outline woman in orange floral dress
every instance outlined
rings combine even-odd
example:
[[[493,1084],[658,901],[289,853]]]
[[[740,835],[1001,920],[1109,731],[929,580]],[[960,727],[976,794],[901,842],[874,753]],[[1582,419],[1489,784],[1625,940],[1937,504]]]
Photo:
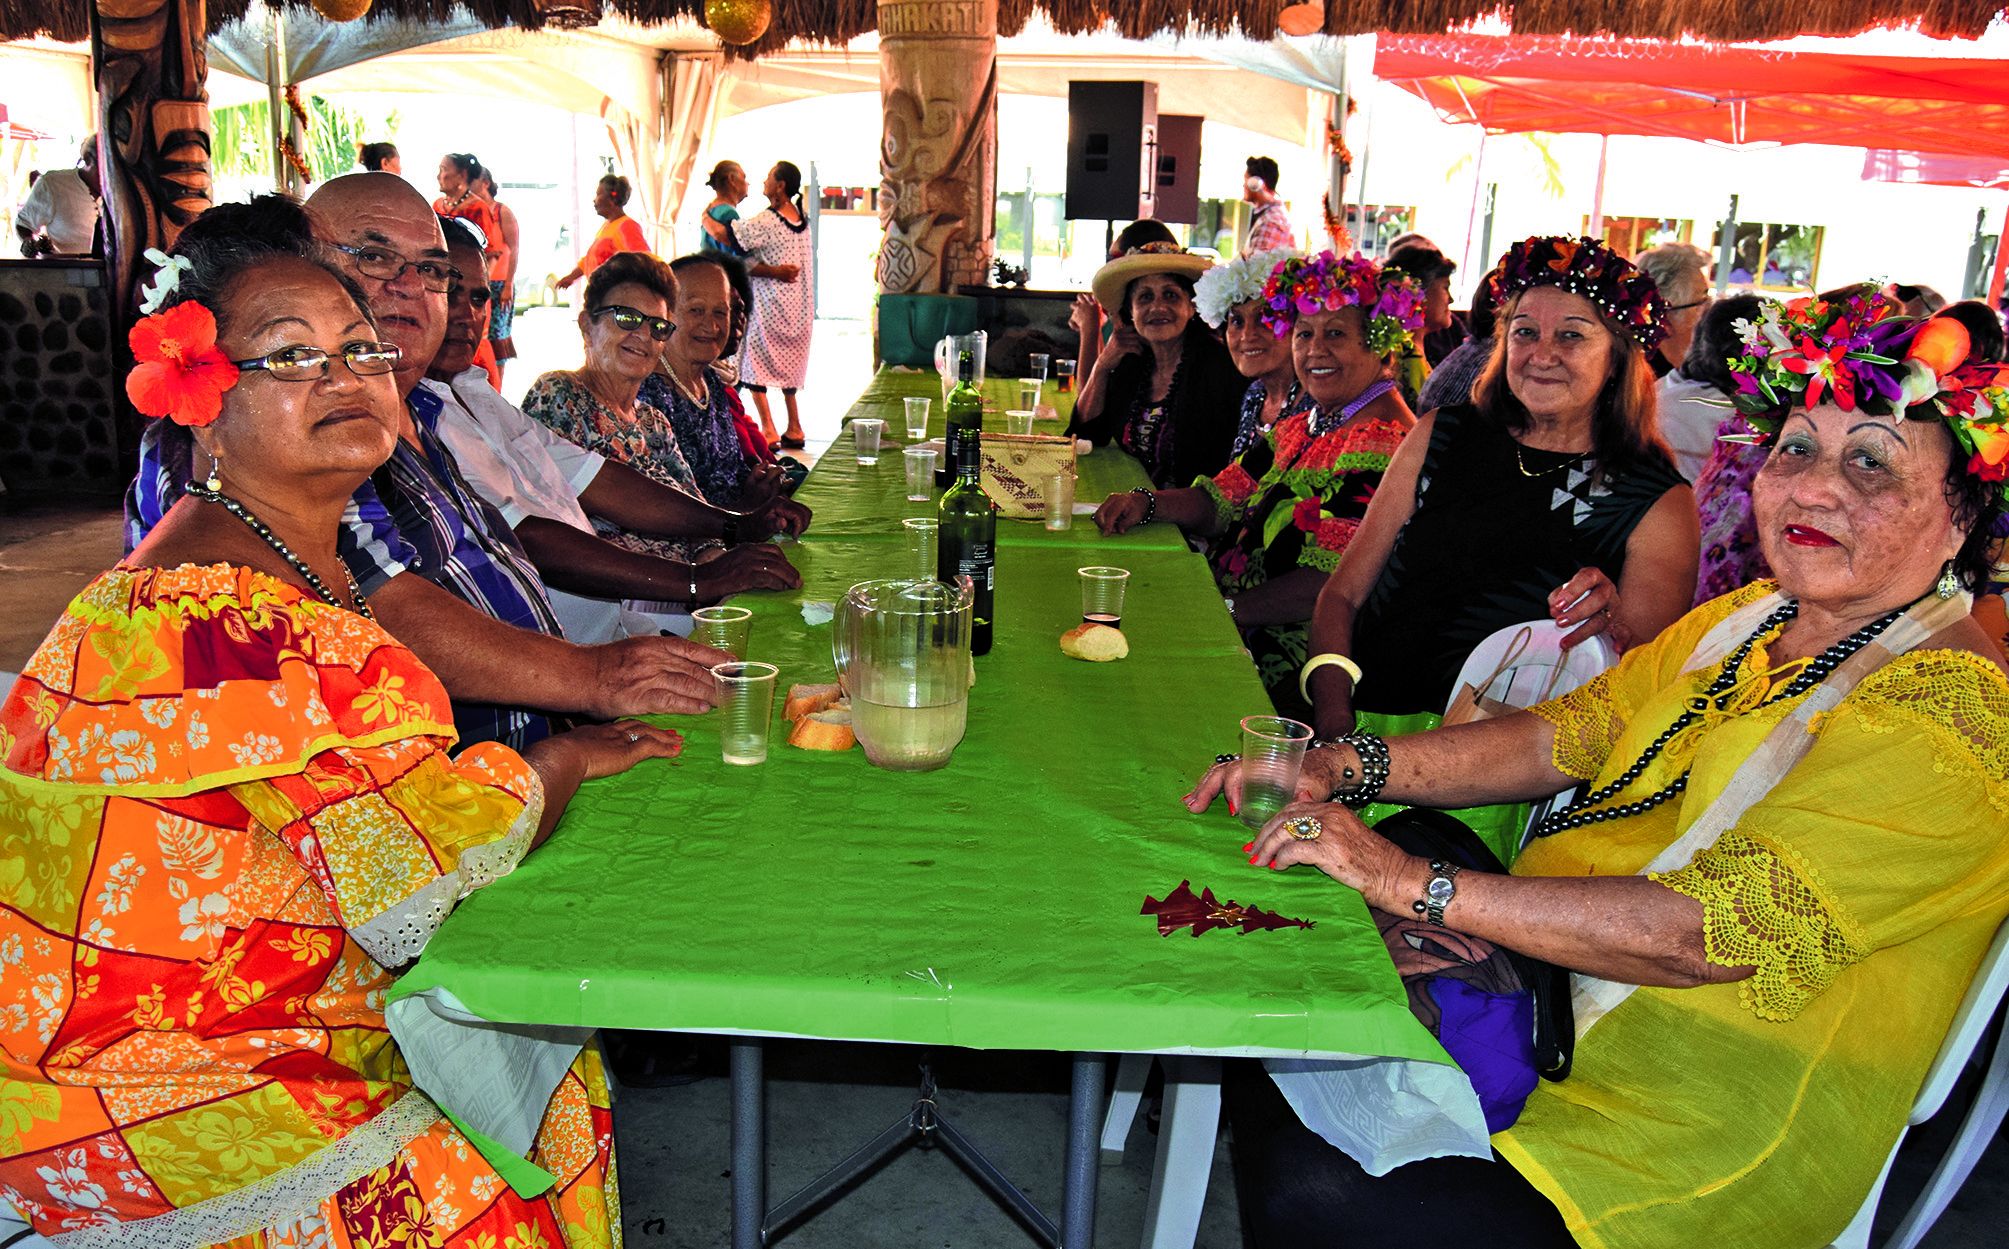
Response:
[[[299,206],[276,198],[212,209],[181,237],[162,312],[139,323],[129,392],[140,410],[188,424],[214,471],[123,564],[96,578],[68,607],[0,710],[0,1196],[59,1246],[587,1249],[620,1242],[608,1094],[595,1053],[585,1050],[553,1092],[531,1159],[552,1181],[513,1188],[412,1083],[384,1020],[385,993],[461,896],[507,872],[547,834],[579,782],[677,751],[675,734],[629,722],[558,735],[520,755],[489,742],[452,756],[447,693],[413,654],[375,624],[336,552],[346,497],[390,453],[396,433],[395,349],[379,343],[359,292],[310,244]]]

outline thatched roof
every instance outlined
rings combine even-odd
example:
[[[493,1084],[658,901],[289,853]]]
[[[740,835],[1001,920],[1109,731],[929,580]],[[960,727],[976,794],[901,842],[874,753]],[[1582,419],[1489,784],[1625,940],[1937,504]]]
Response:
[[[1846,35],[1881,25],[1916,25],[1934,37],[1979,37],[2009,6],[2002,0],[1505,0],[1325,0],[1325,33],[1343,36],[1380,31],[1409,34],[1440,33],[1486,18],[1504,17],[1515,33],[1747,40],[1806,34]],[[1062,33],[1085,33],[1111,25],[1127,37],[1142,38],[1161,32],[1246,35],[1264,41],[1276,33],[1277,16],[1292,0],[999,0],[1001,33],[1018,34],[1037,9]],[[702,16],[705,0],[465,0],[375,0],[373,13],[407,20],[439,22],[463,7],[491,26],[541,27],[547,12],[596,8],[642,25]],[[774,0],[775,18],[768,35],[743,53],[757,55],[796,40],[839,44],[876,28],[876,0]],[[68,42],[88,38],[88,0],[0,0],[0,40],[45,35]],[[209,0],[212,29],[243,16],[251,0]],[[308,8],[307,0],[272,0],[293,7]]]

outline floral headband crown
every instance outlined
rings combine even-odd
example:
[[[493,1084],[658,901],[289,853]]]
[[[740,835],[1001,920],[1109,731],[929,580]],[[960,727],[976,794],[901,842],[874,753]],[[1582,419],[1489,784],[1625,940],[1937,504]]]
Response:
[[[1842,410],[1911,416],[1920,406],[1945,423],[1966,456],[1968,473],[1998,486],[2003,503],[2009,504],[2009,368],[1970,358],[1973,343],[1965,326],[1950,316],[1916,320],[1898,316],[1872,285],[1863,285],[1839,301],[1809,297],[1765,305],[1756,321],[1740,320],[1732,325],[1745,350],[1727,361],[1737,388],[1732,403],[1767,440],[1794,407],[1815,408],[1827,396]]]
[[[1537,236],[1513,245],[1486,277],[1483,292],[1496,308],[1502,308],[1516,295],[1538,286],[1556,286],[1585,298],[1645,351],[1652,351],[1668,334],[1666,302],[1649,276],[1600,241],[1587,237]]]
[[[1328,249],[1313,257],[1292,257],[1275,266],[1264,285],[1262,322],[1278,338],[1284,337],[1298,317],[1358,306],[1365,316],[1367,346],[1378,355],[1386,355],[1405,348],[1422,327],[1424,316],[1424,286],[1399,268],[1381,266],[1356,251],[1341,259]]]
[[[141,296],[140,309],[145,315],[131,327],[128,340],[137,363],[126,379],[126,392],[135,409],[147,417],[164,417],[186,426],[206,426],[220,415],[221,396],[239,381],[239,370],[217,346],[218,327],[212,310],[197,300],[184,300],[162,309],[174,296],[183,275],[193,268],[187,257],[167,255],[154,248],[144,253],[159,268]]]
[[[1276,266],[1287,260],[1304,256],[1299,249],[1286,247],[1268,250],[1212,267],[1196,281],[1194,300],[1197,312],[1208,325],[1218,329],[1226,322],[1228,311],[1237,305],[1263,298],[1265,285]]]

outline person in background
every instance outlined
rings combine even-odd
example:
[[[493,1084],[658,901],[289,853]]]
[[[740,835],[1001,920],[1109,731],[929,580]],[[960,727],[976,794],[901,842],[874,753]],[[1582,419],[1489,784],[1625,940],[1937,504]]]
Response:
[[[798,450],[806,446],[797,397],[805,381],[815,317],[814,250],[801,197],[801,172],[794,164],[782,160],[771,169],[762,187],[769,207],[728,227],[731,239],[748,263],[755,299],[739,361],[739,383],[752,394],[762,427],[774,446]],[[785,430],[776,438],[766,390],[771,386],[782,389],[787,418]]]
[[[1464,318],[1468,333],[1467,340],[1433,366],[1419,393],[1417,410],[1421,413],[1469,402],[1472,387],[1492,355],[1496,330],[1496,313],[1482,286],[1474,295],[1472,303]]]
[[[449,289],[446,334],[422,385],[443,401],[439,430],[468,482],[504,517],[543,578],[568,639],[586,644],[659,631],[664,624],[657,616],[623,611],[623,602],[715,601],[746,589],[792,589],[799,581],[779,547],[759,539],[774,531],[799,532],[807,509],[775,497],[772,486],[749,513],[713,509],[559,436],[496,393],[472,361],[485,332],[491,287],[480,278],[486,260],[468,223],[442,218],[451,263],[462,274]],[[595,534],[593,516],[614,525],[625,519],[647,530],[675,538],[718,540],[731,528],[753,542],[707,549],[697,562],[670,560],[631,551]]]
[[[1195,285],[1194,305],[1198,314],[1209,327],[1220,332],[1236,367],[1250,382],[1242,400],[1231,456],[1235,461],[1268,434],[1278,421],[1311,404],[1293,363],[1288,322],[1277,322],[1263,297],[1266,282],[1281,264],[1304,255],[1295,248],[1285,248],[1215,265],[1200,276]]]
[[[714,191],[714,198],[704,211],[700,249],[736,256],[741,254],[732,238],[731,224],[739,220],[738,206],[748,196],[748,181],[744,170],[736,161],[720,160],[708,176],[705,184]]]
[[[1119,325],[1098,353],[1078,395],[1068,432],[1100,445],[1113,443],[1140,461],[1154,488],[1164,489],[1216,474],[1228,465],[1247,382],[1222,344],[1196,314],[1193,301],[1196,280],[1213,262],[1167,243],[1147,243],[1099,269],[1092,282],[1096,298]]]
[[[1706,250],[1690,243],[1669,242],[1644,250],[1633,261],[1655,283],[1668,307],[1668,336],[1648,358],[1657,378],[1665,379],[1685,361],[1696,328],[1711,301],[1709,278],[1711,258]]]
[[[74,168],[54,170],[35,180],[14,219],[22,256],[27,258],[98,255],[101,251],[98,235],[100,190],[97,137],[94,133],[82,142]]]
[[[494,376],[499,378],[504,364],[516,355],[512,337],[515,298],[514,279],[521,259],[519,222],[513,210],[498,198],[499,187],[491,167],[484,166],[473,184],[478,194],[494,208],[500,232],[500,270],[492,259],[488,266],[492,296],[490,304],[488,343],[493,352]]]
[[[1078,333],[1076,360],[1083,362],[1093,362],[1109,336],[1112,326],[1105,322],[1100,304],[1092,292],[1083,292],[1074,298],[1068,324]],[[1108,247],[1105,260],[1114,260],[1148,243],[1160,243],[1177,247],[1178,240],[1170,228],[1154,219],[1146,218],[1134,221],[1115,234]]]
[[[632,190],[627,178],[608,173],[598,181],[592,203],[593,209],[604,220],[592,242],[577,264],[555,284],[558,290],[566,289],[617,254],[625,252],[649,252],[649,246],[639,224],[624,211]]]
[[[380,141],[362,144],[359,149],[358,162],[363,171],[401,174],[401,158],[397,148],[393,143]]]
[[[1737,322],[1754,320],[1763,302],[1755,295],[1740,295],[1712,301],[1692,330],[1680,367],[1662,377],[1657,388],[1660,431],[1675,456],[1676,469],[1684,479],[1699,484],[1706,464],[1720,445],[1717,440],[1722,428],[1740,423],[1735,413],[1725,406],[1737,389],[1727,364],[1740,340],[1732,327]],[[1703,541],[1706,566],[1710,539],[1705,532]],[[1716,593],[1726,592],[1755,578],[1747,578]],[[1733,444],[1724,447],[1734,460],[1737,447]]]
[[[1276,190],[1280,174],[1278,163],[1269,156],[1251,156],[1245,162],[1244,200],[1253,206],[1248,233],[1241,248],[1243,256],[1296,245],[1296,235],[1283,201]]]
[[[1426,239],[1418,239],[1391,248],[1385,260],[1388,265],[1413,276],[1422,284],[1425,296],[1424,313],[1425,332],[1409,341],[1394,366],[1396,379],[1402,388],[1405,401],[1416,411],[1421,411],[1421,393],[1435,362],[1427,356],[1425,346],[1430,334],[1440,335],[1440,342],[1450,339],[1452,348],[1463,341],[1464,333],[1452,308],[1451,277],[1457,266]]]
[[[1943,295],[1931,286],[1919,284],[1890,283],[1883,288],[1882,294],[1899,306],[1901,315],[1914,318],[1928,317],[1936,314],[1946,307],[1948,302]]]
[[[508,263],[508,250],[502,241],[502,232],[496,205],[479,193],[476,185],[483,172],[480,162],[471,153],[452,153],[442,158],[436,175],[442,195],[433,204],[434,211],[443,218],[463,220],[472,226],[482,241],[490,272]],[[499,390],[502,382],[501,370],[492,346],[484,341],[474,362],[488,374],[492,386]]]

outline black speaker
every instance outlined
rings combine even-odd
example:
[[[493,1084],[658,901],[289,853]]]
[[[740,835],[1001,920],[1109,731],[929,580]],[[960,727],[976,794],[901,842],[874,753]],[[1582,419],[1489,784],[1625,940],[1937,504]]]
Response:
[[[1161,222],[1192,225],[1197,222],[1199,214],[1199,191],[1198,176],[1201,152],[1202,116],[1160,115],[1157,128],[1158,139],[1155,218]]]
[[[1156,176],[1157,85],[1150,82],[1076,82],[1069,83],[1069,122],[1065,214],[1068,219],[1125,221],[1154,215]]]

